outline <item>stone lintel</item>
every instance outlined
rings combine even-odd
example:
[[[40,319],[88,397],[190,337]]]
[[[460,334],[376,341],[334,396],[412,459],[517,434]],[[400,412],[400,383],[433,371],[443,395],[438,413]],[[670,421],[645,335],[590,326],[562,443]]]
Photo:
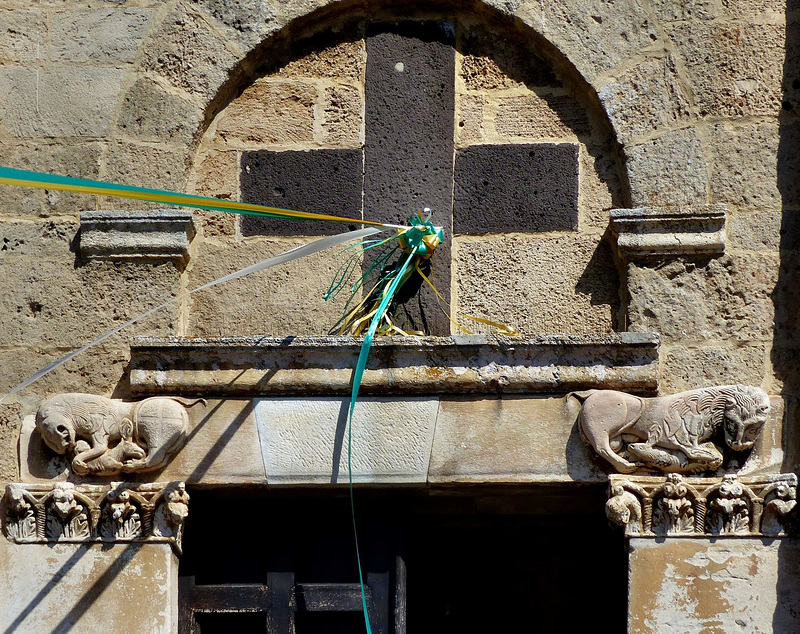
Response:
[[[188,513],[188,495],[183,482],[166,482],[138,484],[119,482],[103,484],[77,484],[70,482],[59,481],[51,483],[8,484],[0,505],[3,523],[3,533],[8,540],[17,543],[117,543],[140,542],[168,543],[180,555],[183,523]]]
[[[655,256],[719,256],[725,252],[726,240],[726,207],[723,203],[698,208],[694,207],[685,209],[657,208],[615,209],[611,211],[611,226],[617,237],[617,243],[620,255],[629,260],[633,260]]]
[[[85,259],[137,260],[142,259],[157,260],[172,259],[184,264],[188,261],[189,244],[194,235],[193,215],[190,210],[174,209],[158,209],[142,211],[86,211],[81,213],[80,246],[80,254]]]
[[[628,536],[647,537],[775,537],[793,534],[796,500],[797,477],[795,473],[737,477],[734,473],[719,477],[685,477],[675,473],[665,476],[634,476],[615,474],[609,476],[609,500],[606,505],[606,514],[611,521],[624,527]]]
[[[652,395],[658,390],[659,336],[645,333],[614,333],[600,336],[568,335],[547,335],[524,338],[476,336],[430,337],[386,337],[375,340],[361,388],[361,394],[443,394],[562,393],[577,389],[605,388]],[[137,337],[131,343],[131,390],[134,395],[169,394],[224,396],[291,394],[314,395],[342,395],[350,393],[352,375],[362,342],[349,337],[257,337],[206,339]]]

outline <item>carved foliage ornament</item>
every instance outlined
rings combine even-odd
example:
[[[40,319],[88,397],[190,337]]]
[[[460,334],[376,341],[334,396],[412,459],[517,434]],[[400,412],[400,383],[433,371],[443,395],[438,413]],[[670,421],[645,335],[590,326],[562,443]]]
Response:
[[[9,540],[19,543],[79,542],[169,542],[180,555],[183,524],[188,512],[188,495],[182,482],[133,485],[125,483],[113,483],[109,485],[76,485],[65,481],[50,485],[8,484],[2,502],[3,533]]]
[[[678,473],[660,477],[611,475],[610,480],[610,497],[606,504],[606,514],[611,521],[624,527],[628,536],[643,535],[672,536],[676,535],[749,536],[781,536],[792,532],[792,512],[796,505],[797,475],[791,474],[737,479],[736,475],[726,475],[722,478],[698,478],[686,479]]]
[[[723,464],[723,443],[733,451],[751,450],[766,421],[770,406],[768,395],[759,388],[740,385],[731,385],[699,389],[664,397],[644,398],[612,390],[592,390],[570,393],[583,404],[578,418],[581,437],[619,472],[630,473],[640,469],[668,473],[695,473],[718,470]]]
[[[186,409],[204,400],[189,401],[175,397],[155,397],[132,403],[87,394],[67,393],[47,398],[40,404],[36,416],[36,427],[48,447],[59,454],[66,454],[72,458],[71,464],[75,475],[115,476],[121,473],[150,471],[163,468],[184,443],[190,425]]]

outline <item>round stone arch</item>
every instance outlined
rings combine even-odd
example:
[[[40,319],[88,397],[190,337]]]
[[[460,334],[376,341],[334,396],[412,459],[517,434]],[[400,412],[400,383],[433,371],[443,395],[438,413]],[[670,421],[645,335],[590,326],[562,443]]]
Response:
[[[633,206],[704,204],[707,198],[706,164],[702,140],[693,129],[696,118],[690,92],[683,78],[682,63],[672,52],[672,45],[648,4],[639,1],[569,0],[489,0],[466,3],[442,1],[435,4],[506,21],[520,31],[520,37],[537,39],[565,67],[571,69],[599,99],[626,158],[629,203]],[[247,79],[254,63],[268,46],[309,25],[325,23],[338,15],[402,9],[404,15],[416,11],[414,3],[395,1],[376,2],[349,0],[241,0],[231,3],[220,0],[177,1],[160,8],[160,18],[141,47],[138,63],[126,79],[127,91],[119,103],[116,115],[118,156],[129,163],[135,172],[137,155],[147,154],[130,145],[164,143],[168,146],[158,163],[173,166],[173,182],[180,185],[187,156],[215,113]],[[430,3],[424,3],[420,11],[430,10]],[[150,155],[141,164],[153,163]]]

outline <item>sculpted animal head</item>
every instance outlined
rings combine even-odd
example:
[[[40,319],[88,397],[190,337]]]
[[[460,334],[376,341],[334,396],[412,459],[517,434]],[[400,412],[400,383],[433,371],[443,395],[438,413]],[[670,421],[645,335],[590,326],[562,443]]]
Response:
[[[769,399],[766,393],[759,388],[737,385],[721,389],[725,397],[723,428],[725,440],[729,447],[735,451],[747,450],[752,448],[767,419],[770,407]]]
[[[80,450],[80,443],[86,444],[80,439],[88,439],[98,432],[103,432],[104,422],[115,418],[111,402],[103,397],[74,393],[56,395],[46,399],[39,406],[36,416],[36,425],[46,445],[59,454],[72,453]]]
[[[77,439],[75,427],[71,409],[66,403],[56,397],[42,402],[36,414],[36,425],[43,439],[49,448],[59,454],[63,454],[74,451]]]

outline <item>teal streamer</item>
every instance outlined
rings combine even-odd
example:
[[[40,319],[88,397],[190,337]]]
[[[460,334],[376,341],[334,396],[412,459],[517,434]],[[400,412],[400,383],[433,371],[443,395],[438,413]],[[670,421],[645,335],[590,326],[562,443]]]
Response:
[[[358,540],[355,512],[352,471],[352,429],[354,408],[362,380],[366,364],[373,340],[382,316],[403,280],[405,272],[416,256],[419,247],[414,247],[399,271],[391,281],[377,310],[371,321],[363,341],[355,370],[354,369],[348,421],[348,476],[351,512],[354,534],[361,596],[367,634],[371,634],[372,632],[368,614],[362,568]]]

